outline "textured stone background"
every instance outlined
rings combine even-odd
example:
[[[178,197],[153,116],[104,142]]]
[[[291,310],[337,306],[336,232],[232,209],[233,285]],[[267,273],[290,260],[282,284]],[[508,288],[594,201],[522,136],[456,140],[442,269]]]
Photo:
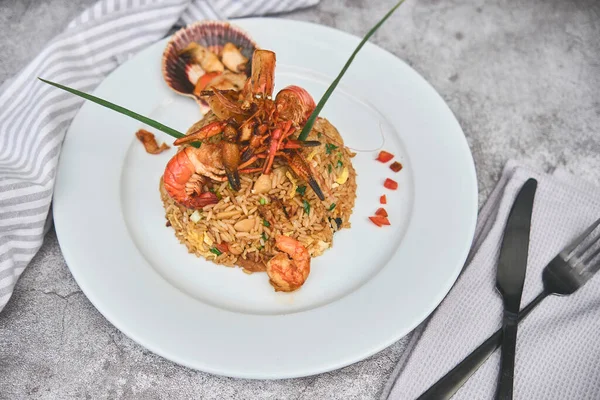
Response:
[[[600,2],[594,0],[409,0],[371,40],[407,62],[430,82],[445,99],[458,118],[468,138],[475,160],[480,188],[480,203],[485,200],[507,159],[514,158],[539,169],[549,171],[559,165],[596,183],[600,183]],[[152,354],[125,337],[102,317],[79,290],[62,257],[55,234],[51,231],[39,253],[19,281],[15,294],[0,316],[0,399],[213,399],[376,399],[403,348],[402,341],[366,360],[334,372],[301,379],[274,381],[250,381],[218,377],[181,367]],[[37,50],[94,0],[0,0],[0,84],[19,71]],[[317,22],[362,36],[391,5],[394,0],[322,0],[318,7],[289,14],[282,17]]]

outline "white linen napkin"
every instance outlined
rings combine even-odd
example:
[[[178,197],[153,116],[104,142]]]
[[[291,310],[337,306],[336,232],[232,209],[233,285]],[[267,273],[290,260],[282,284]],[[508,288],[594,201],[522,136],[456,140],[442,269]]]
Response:
[[[317,4],[318,0],[103,0],[88,9],[68,25],[67,29],[51,41],[23,71],[0,86],[0,312],[4,308],[12,293],[16,281],[42,244],[44,234],[47,230],[56,169],[62,142],[67,128],[83,102],[80,98],[56,89],[37,80],[38,76],[87,92],[91,91],[115,68],[132,55],[165,36],[174,24],[185,24],[204,19],[224,19],[284,12]]]
[[[502,301],[495,288],[495,276],[501,240],[508,215],[517,193],[525,181],[531,177],[538,179],[530,235],[529,256],[521,308],[542,291],[541,273],[546,264],[566,245],[575,238],[600,216],[600,190],[559,170],[550,175],[541,174],[509,161],[497,186],[481,211],[473,247],[465,268],[450,292],[427,322],[415,332],[405,356],[396,368],[382,395],[382,399],[404,400],[418,397],[500,327],[502,314]],[[520,324],[517,342],[514,395],[515,400],[533,400],[600,399],[600,277],[594,277],[583,287],[569,297],[551,296],[545,300]],[[500,358],[498,350],[454,396],[455,400],[494,399]]]

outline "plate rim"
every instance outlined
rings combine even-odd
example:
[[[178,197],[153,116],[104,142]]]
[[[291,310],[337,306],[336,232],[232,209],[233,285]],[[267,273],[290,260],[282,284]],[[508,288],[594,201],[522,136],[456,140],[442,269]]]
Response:
[[[388,347],[412,331],[432,314],[454,285],[468,256],[474,236],[478,213],[478,181],[473,157],[466,136],[455,115],[437,90],[418,72],[397,56],[374,43],[368,41],[367,45],[374,46],[378,51],[382,51],[414,72],[440,99],[456,122],[462,134],[460,138],[464,149],[469,159],[469,170],[472,180],[471,202],[475,205],[470,223],[468,242],[462,252],[460,265],[454,268],[454,273],[448,281],[447,287],[440,291],[437,297],[429,302],[434,305],[425,313],[424,317],[408,328],[397,329],[403,333],[391,335],[389,341],[380,341],[377,346],[372,346],[361,354],[355,354],[325,367],[321,366],[312,370],[298,373],[283,373],[277,376],[268,376],[264,374],[233,374],[210,368],[199,368],[197,364],[193,364],[183,359],[179,359],[171,354],[166,354],[143,338],[132,335],[125,330],[122,323],[114,321],[110,313],[105,311],[103,306],[98,306],[99,301],[84,288],[87,284],[80,284],[85,280],[71,268],[71,263],[66,260],[72,259],[68,246],[62,246],[65,241],[60,222],[56,223],[63,217],[56,218],[56,202],[53,207],[53,212],[55,219],[55,227],[59,245],[72,275],[87,297],[94,306],[111,324],[140,345],[167,359],[194,369],[219,375],[251,379],[279,379],[301,377],[335,370],[362,360]],[[361,39],[352,34],[327,26],[309,22],[283,18],[268,18],[250,18],[232,19],[231,22],[235,24],[250,21],[285,23],[299,24],[309,26],[313,29],[322,29],[344,35],[357,42]],[[94,94],[113,73],[125,64],[122,64],[105,77],[93,91]],[[71,130],[72,122],[79,118],[82,112],[80,107],[67,130],[67,136]],[[63,164],[59,161],[56,176],[59,181]],[[135,56],[160,42],[166,39],[162,39],[150,45],[138,52]]]

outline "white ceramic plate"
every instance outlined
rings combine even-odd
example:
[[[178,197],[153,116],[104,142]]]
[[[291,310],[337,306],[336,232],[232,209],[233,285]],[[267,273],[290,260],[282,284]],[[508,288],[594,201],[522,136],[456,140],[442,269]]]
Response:
[[[372,44],[366,44],[321,114],[337,126],[348,146],[359,151],[353,162],[358,173],[358,194],[350,228],[335,235],[333,248],[312,261],[311,275],[301,290],[290,294],[274,293],[265,274],[246,275],[238,268],[218,266],[189,254],[166,225],[158,188],[159,179],[174,150],[160,155],[148,155],[133,134],[142,124],[89,102],[85,103],[70,127],[63,147],[54,198],[54,219],[63,254],[78,284],[97,309],[123,333],[150,350],[177,363],[212,373],[243,378],[280,378],[304,376],[340,368],[380,351],[411,331],[433,311],[454,283],[469,250],[477,215],[477,185],[473,161],[462,130],[445,102],[421,76],[393,55]],[[305,87],[318,101],[360,39],[327,27],[281,19],[247,19],[235,21],[263,47],[277,52],[276,90],[292,83]],[[194,101],[171,92],[161,78],[160,63],[166,39],[144,50],[113,72],[94,93],[183,131],[201,117]],[[367,219],[379,206],[379,196],[386,193],[392,227],[377,228]],[[398,175],[374,159],[380,147],[392,152],[406,166]],[[382,186],[386,176],[399,180],[400,188],[392,193]],[[158,132],[158,140],[172,142],[172,138]]]

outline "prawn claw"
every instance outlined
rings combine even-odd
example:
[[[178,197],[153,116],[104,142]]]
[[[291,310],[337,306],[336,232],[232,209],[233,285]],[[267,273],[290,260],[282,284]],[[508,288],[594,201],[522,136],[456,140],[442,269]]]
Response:
[[[221,141],[223,163],[226,175],[229,182],[234,191],[238,191],[241,187],[240,178],[238,170],[240,163],[240,155],[239,146],[233,142]]]
[[[319,185],[315,179],[312,175],[310,168],[306,162],[299,153],[294,151],[289,158],[288,163],[289,166],[296,175],[307,182],[312,189],[320,200],[324,202],[325,197]]]
[[[315,193],[320,200],[323,201],[325,200],[325,197],[318,184],[315,179],[311,176],[310,175],[307,181],[309,185]]]
[[[202,141],[207,139],[218,134],[222,133],[226,126],[228,125],[226,121],[216,121],[206,125],[194,132],[190,134],[175,140],[174,145],[177,146],[188,143],[196,141]]]
[[[238,170],[231,171],[227,169],[226,170],[226,175],[229,183],[233,189],[233,190],[238,191],[240,190],[241,186],[240,178]]]

